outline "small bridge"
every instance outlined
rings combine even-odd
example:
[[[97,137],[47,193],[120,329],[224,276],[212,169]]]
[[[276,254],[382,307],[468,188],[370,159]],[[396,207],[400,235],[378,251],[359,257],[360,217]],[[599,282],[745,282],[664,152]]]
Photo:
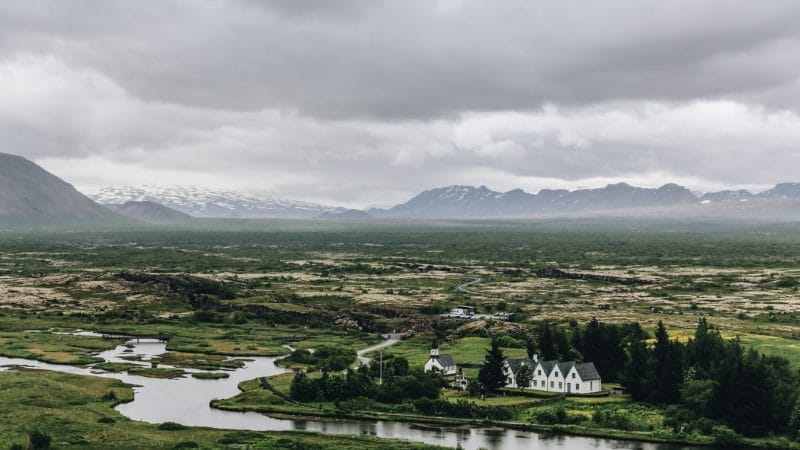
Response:
[[[102,339],[110,339],[119,340],[117,339],[134,340],[134,339],[138,342],[142,339],[146,339],[157,340],[160,342],[167,342],[172,337],[168,334],[151,334],[129,333],[102,333]]]

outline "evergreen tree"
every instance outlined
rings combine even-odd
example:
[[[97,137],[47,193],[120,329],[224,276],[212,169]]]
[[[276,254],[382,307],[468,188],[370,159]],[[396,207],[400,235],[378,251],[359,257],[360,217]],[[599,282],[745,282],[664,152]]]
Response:
[[[502,351],[499,347],[496,339],[492,339],[491,348],[486,350],[485,360],[483,365],[479,371],[478,379],[487,391],[493,392],[506,385],[506,379],[503,370],[503,364],[506,358]]]
[[[551,328],[548,322],[544,322],[540,328],[539,337],[539,350],[541,351],[543,360],[553,360],[557,359],[558,355],[551,329]]]
[[[529,387],[534,375],[533,370],[530,365],[526,364],[522,364],[517,370],[515,375],[517,386],[521,389],[527,388]]]
[[[319,392],[314,382],[309,379],[305,372],[301,371],[296,373],[292,381],[290,388],[290,397],[294,400],[300,402],[308,402],[316,400]]]
[[[571,348],[567,335],[564,329],[558,326],[552,327],[552,332],[553,338],[555,342],[556,351],[557,355],[555,359],[563,360],[568,359]]]
[[[795,403],[793,408],[791,414],[788,426],[791,437],[795,440],[800,440],[800,398]]]
[[[647,391],[645,386],[649,368],[649,353],[645,341],[638,338],[631,338],[628,343],[627,350],[627,363],[623,375],[623,383],[631,397],[636,400],[642,400],[647,396]]]
[[[530,359],[534,359],[534,356],[536,356],[536,348],[535,344],[533,340],[529,335],[527,338],[526,336],[526,345],[527,357]]]
[[[678,343],[670,342],[668,333],[663,323],[659,320],[655,336],[656,342],[653,351],[653,361],[648,374],[648,383],[649,400],[658,403],[675,403],[679,398],[679,387],[682,380],[683,366],[682,368],[681,354],[682,346]]]

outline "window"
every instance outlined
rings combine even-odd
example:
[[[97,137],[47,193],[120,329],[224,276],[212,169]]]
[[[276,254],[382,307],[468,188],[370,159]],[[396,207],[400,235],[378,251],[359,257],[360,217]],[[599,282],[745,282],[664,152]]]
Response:
[[[559,381],[558,386],[560,390],[563,386],[563,383],[561,382],[560,383]]]
[[[575,383],[577,384],[575,384],[575,388],[576,392],[578,390],[580,390],[580,384]]]
[[[554,387],[554,383],[552,380],[550,383],[550,388],[553,388]]]
[[[557,371],[555,373],[554,371],[554,376],[558,377],[559,375]]]
[[[575,379],[576,378],[576,374],[574,373],[572,373],[572,378]]]
[[[532,383],[533,387],[537,387],[537,380],[533,380]]]
[[[540,370],[538,370],[538,375],[541,376],[542,375],[542,371]]]

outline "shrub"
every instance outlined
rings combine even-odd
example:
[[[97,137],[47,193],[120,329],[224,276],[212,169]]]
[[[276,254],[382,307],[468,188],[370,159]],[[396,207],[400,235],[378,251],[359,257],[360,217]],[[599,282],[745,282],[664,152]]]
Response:
[[[51,437],[43,432],[35,430],[28,433],[29,439],[29,449],[34,450],[43,450],[50,449],[51,443]]]
[[[597,411],[593,417],[593,422],[604,428],[630,431],[634,429],[632,422],[628,416],[623,413],[615,411]]]
[[[183,430],[187,428],[187,427],[181,424],[173,422],[165,422],[159,425],[158,424],[158,429],[166,431],[174,431]]]
[[[103,424],[111,424],[116,423],[116,420],[110,417],[102,417],[98,419],[97,422]]]
[[[712,433],[714,440],[714,444],[725,447],[733,447],[739,445],[740,441],[739,437],[734,430],[724,425],[720,425],[713,428]]]

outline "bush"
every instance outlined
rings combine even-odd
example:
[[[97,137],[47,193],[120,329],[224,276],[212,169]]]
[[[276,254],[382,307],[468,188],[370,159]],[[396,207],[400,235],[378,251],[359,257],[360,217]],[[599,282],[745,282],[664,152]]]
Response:
[[[593,422],[602,427],[605,428],[629,431],[636,429],[629,417],[623,413],[615,411],[601,411],[596,412],[593,417]]]
[[[187,428],[187,427],[181,424],[173,422],[165,422],[157,426],[159,430],[170,431],[174,431],[183,430]]]
[[[356,352],[350,349],[335,347],[321,346],[313,353],[307,350],[294,350],[285,360],[303,364],[307,364],[317,370],[330,371],[335,372],[344,370],[352,364],[356,358]]]
[[[512,416],[512,412],[508,408],[496,406],[479,406],[472,402],[462,400],[452,403],[445,400],[424,398],[413,401],[415,409],[422,414],[464,418],[488,419],[499,420],[509,420]]]
[[[116,420],[110,417],[102,417],[98,419],[97,422],[103,424],[111,424],[116,423]]]
[[[172,448],[175,449],[182,449],[195,448],[199,448],[200,446],[196,442],[192,441],[184,441],[177,444]]]
[[[712,433],[714,440],[714,444],[725,447],[731,447],[738,446],[741,442],[738,436],[734,430],[724,425],[720,425],[713,428]]]
[[[568,413],[565,408],[561,407],[555,408],[548,408],[541,411],[537,412],[534,418],[535,422],[538,423],[547,425],[564,424],[577,424],[584,420],[582,416],[571,414]]]
[[[29,432],[29,449],[34,450],[43,450],[50,449],[51,444],[51,440],[50,436],[38,430],[33,431]]]

